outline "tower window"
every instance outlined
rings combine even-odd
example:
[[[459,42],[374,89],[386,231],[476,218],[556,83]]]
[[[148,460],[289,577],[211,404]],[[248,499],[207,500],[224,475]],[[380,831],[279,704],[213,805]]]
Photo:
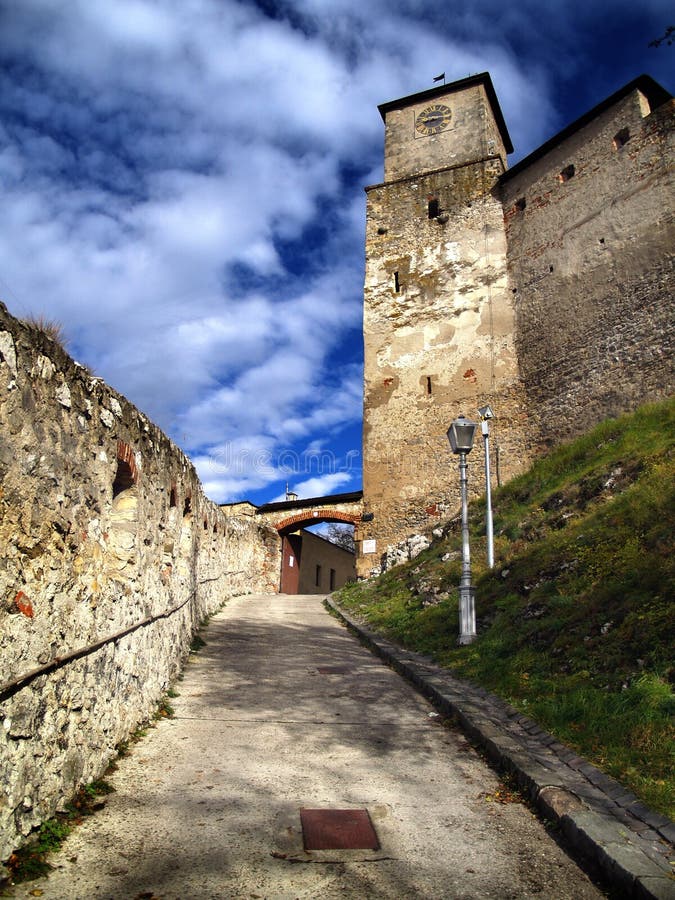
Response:
[[[431,197],[428,201],[428,219],[434,219],[439,215],[440,211],[439,199]]]
[[[432,381],[431,376],[426,376],[426,391],[428,396],[431,396],[432,392]]]
[[[628,128],[624,127],[614,136],[613,141],[613,145],[615,150],[617,150],[624,146],[630,139],[630,132]]]
[[[396,293],[400,292],[400,288],[399,273],[400,272],[396,271],[394,273],[394,288]]]
[[[562,183],[569,181],[575,174],[575,167],[572,163],[561,170],[558,176],[558,180]]]

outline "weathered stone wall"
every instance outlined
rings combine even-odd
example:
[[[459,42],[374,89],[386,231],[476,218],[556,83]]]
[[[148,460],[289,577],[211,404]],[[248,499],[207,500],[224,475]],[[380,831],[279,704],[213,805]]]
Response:
[[[227,516],[204,496],[194,469],[182,452],[135,407],[73,360],[41,332],[14,319],[0,303],[0,595],[0,858],[4,859],[21,838],[62,804],[78,785],[100,775],[115,752],[115,746],[148,717],[182,665],[197,624],[232,594],[277,590],[280,541],[275,531],[250,517]]]
[[[509,285],[516,303],[516,344],[534,432],[543,447],[582,433],[601,420],[635,408],[639,403],[671,395],[675,388],[673,324],[673,281],[675,238],[672,101],[651,112],[646,97],[637,89],[524,169],[505,176],[501,187],[507,233]]]
[[[391,182],[415,174],[464,165],[489,156],[499,157],[505,166],[506,154],[503,139],[492,112],[484,83],[476,79],[475,83],[456,89],[452,86],[444,86],[423,93],[420,99],[413,99],[399,107],[387,110],[385,122],[385,149],[384,182]],[[417,116],[438,103],[451,110],[451,119],[447,129],[431,136],[418,133],[415,127]],[[441,94],[436,100],[428,95]]]
[[[475,418],[477,407],[489,403],[497,415],[491,424],[492,468],[505,481],[528,464],[534,455],[642,402],[674,393],[673,300],[675,229],[673,158],[673,106],[664,89],[642,77],[506,173],[497,112],[474,83],[460,82],[434,94],[435,101],[452,107],[451,123],[438,134],[420,138],[413,132],[414,115],[428,103],[427,92],[386,105],[385,183],[367,189],[366,271],[364,294],[364,520],[359,575],[377,572],[389,549],[415,532],[429,532],[435,516],[453,514],[458,507],[457,474],[444,434],[459,413]],[[478,446],[469,458],[469,489],[484,490],[482,450]]]
[[[494,158],[368,188],[364,304],[364,339],[365,347],[363,452],[365,513],[374,515],[371,522],[364,521],[362,535],[367,543],[361,544],[360,575],[376,571],[387,548],[412,533],[428,529],[441,517],[455,512],[459,501],[459,481],[446,436],[449,425],[459,414],[476,417],[477,407],[489,403],[498,408],[499,426],[493,437],[501,444],[500,463],[504,478],[516,473],[528,457],[527,430],[523,428],[523,402],[514,344],[513,299],[506,280],[506,246],[501,203],[491,193],[503,170],[501,161]],[[482,465],[473,466],[477,453],[472,457],[472,489],[483,490]],[[439,214],[430,219],[428,207],[430,196],[438,201]]]

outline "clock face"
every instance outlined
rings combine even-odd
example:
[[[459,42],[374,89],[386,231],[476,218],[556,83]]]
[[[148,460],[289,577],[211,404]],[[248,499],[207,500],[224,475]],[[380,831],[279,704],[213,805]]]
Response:
[[[421,111],[416,118],[415,123],[415,129],[418,134],[423,135],[434,135],[446,129],[450,123],[451,117],[451,111],[448,106],[441,104],[434,104]]]

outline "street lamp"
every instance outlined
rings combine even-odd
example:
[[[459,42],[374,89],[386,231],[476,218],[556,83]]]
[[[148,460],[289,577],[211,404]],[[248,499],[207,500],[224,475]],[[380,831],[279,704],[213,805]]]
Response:
[[[471,575],[468,518],[467,487],[467,454],[472,450],[474,434],[477,424],[460,415],[449,427],[447,435],[453,453],[459,455],[462,529],[462,572],[459,589],[459,618],[460,628],[458,641],[460,645],[470,644],[476,637],[475,608],[475,589],[471,584]]]
[[[489,450],[489,420],[495,417],[490,405],[486,405],[477,409],[481,420],[481,429],[484,440],[485,472],[486,492],[486,532],[487,554],[487,563],[489,568],[494,568],[494,554],[493,523],[491,493],[490,461]]]

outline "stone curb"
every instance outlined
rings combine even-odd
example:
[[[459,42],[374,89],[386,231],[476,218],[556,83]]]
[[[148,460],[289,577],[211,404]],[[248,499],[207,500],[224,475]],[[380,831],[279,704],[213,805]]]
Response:
[[[672,877],[669,857],[674,851],[675,823],[642,805],[632,793],[542,730],[534,722],[494,695],[468,682],[460,681],[422,655],[406,651],[375,633],[343,611],[329,596],[324,601],[368,647],[417,688],[445,715],[454,718],[473,741],[483,748],[493,766],[516,775],[519,786],[545,818],[556,823],[573,849],[599,867],[609,886],[625,897],[660,900],[675,900],[675,881]]]

